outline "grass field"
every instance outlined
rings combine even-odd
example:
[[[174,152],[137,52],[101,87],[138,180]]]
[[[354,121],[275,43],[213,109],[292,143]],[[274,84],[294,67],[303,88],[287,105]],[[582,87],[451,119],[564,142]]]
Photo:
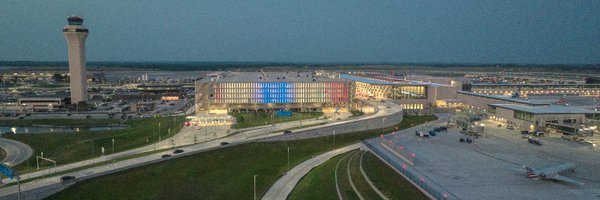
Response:
[[[69,133],[26,134],[8,134],[4,137],[16,140],[30,145],[34,151],[34,155],[39,155],[42,151],[45,157],[56,161],[57,165],[61,165],[91,158],[101,155],[101,148],[105,147],[105,154],[113,153],[112,148],[112,141],[114,138],[114,152],[118,152],[150,144],[158,141],[158,136],[159,122],[161,125],[160,130],[162,139],[170,136],[168,130],[171,129],[170,133],[172,135],[178,132],[182,126],[183,117],[164,117],[162,118],[153,118],[130,120],[123,123],[129,128],[119,130]],[[17,170],[21,173],[29,172],[35,169],[35,157],[33,156],[28,161],[17,166]],[[100,122],[90,122],[87,124],[95,124]]]
[[[318,154],[334,149],[332,136],[294,141],[244,144],[167,161],[136,168],[84,181],[56,194],[48,199],[253,199],[253,176],[257,174],[257,193],[260,198],[269,188],[287,169],[287,147],[290,147],[290,163],[292,167]],[[365,139],[378,136],[382,130],[375,130],[337,135],[335,139],[338,147],[355,143]],[[436,116],[411,116],[404,119],[398,126],[405,129],[412,124],[416,125],[428,121],[435,120]],[[394,126],[388,128],[387,131],[391,131]]]
[[[4,149],[0,148],[0,160],[4,159],[6,156],[6,151]]]
[[[302,200],[309,199],[332,200],[338,200],[337,191],[335,185],[335,169],[337,165],[340,161],[351,153],[355,152],[348,152],[343,154],[342,154],[335,157],[316,167],[307,174],[301,179],[293,190],[288,197],[289,200]]]
[[[260,112],[254,113],[228,113],[236,118],[237,123],[232,126],[235,129],[246,128],[260,126],[268,125],[272,123],[278,123],[308,119],[316,118],[321,116],[324,114],[321,112],[311,112],[295,113],[290,117],[281,117],[276,115],[272,115],[272,113]]]
[[[360,170],[360,165],[361,165],[360,161],[361,157],[364,152],[360,152],[360,153],[356,155],[350,160],[349,159],[350,164],[349,168],[353,183],[357,188],[358,192],[361,194],[364,199],[368,200],[373,199],[371,200],[376,200],[381,199],[381,198],[370,185],[369,185],[367,180],[363,175]]]
[[[87,119],[19,119],[17,120],[0,120],[0,126],[33,126],[37,125],[52,126],[75,126],[82,127],[99,126],[103,126],[115,124],[121,124],[121,121],[118,119],[91,119],[93,120]]]
[[[374,185],[384,194],[391,199],[421,199],[425,200],[430,199],[420,191],[402,176],[395,171],[382,161],[370,153],[367,153],[364,158],[364,169],[370,178]]]

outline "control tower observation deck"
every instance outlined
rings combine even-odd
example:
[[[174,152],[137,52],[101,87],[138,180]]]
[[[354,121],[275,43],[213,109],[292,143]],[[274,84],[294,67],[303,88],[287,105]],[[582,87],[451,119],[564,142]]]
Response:
[[[67,18],[69,24],[63,28],[63,32],[67,41],[68,51],[71,98],[71,103],[75,103],[86,102],[88,97],[87,95],[86,76],[85,42],[88,35],[88,29],[83,26],[83,18],[76,16],[71,16]]]

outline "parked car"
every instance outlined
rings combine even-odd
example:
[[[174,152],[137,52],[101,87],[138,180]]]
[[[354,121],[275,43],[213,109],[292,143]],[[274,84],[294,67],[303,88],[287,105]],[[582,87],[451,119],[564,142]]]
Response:
[[[226,142],[222,142],[219,144],[223,145],[227,145],[231,143]]]
[[[466,140],[467,143],[472,143],[472,139],[468,138]]]
[[[165,154],[160,157],[162,158],[167,158],[172,156],[169,154]]]
[[[522,134],[530,134],[530,132],[526,130],[522,130],[521,133]]]
[[[434,130],[430,131],[429,130],[429,135],[432,136],[436,136],[436,131],[432,131]]]
[[[60,178],[61,182],[65,182],[76,179],[76,177],[74,176],[67,175],[69,176],[63,176]]]
[[[175,154],[183,153],[185,151],[181,149],[177,149],[172,152]]]
[[[448,127],[446,126],[441,126],[438,128],[442,131],[447,131],[448,129]]]
[[[286,134],[290,134],[293,132],[289,130],[286,130],[282,133]]]
[[[544,134],[545,133],[541,131],[537,131],[533,134],[536,136],[543,136]]]
[[[460,138],[459,142],[465,142],[465,139],[464,138]]]

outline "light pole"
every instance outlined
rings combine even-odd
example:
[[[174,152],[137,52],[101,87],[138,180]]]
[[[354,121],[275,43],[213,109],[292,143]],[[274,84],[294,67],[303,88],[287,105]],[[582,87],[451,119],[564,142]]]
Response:
[[[382,127],[381,125],[382,134],[384,134],[384,123],[386,118],[382,118]]]
[[[287,164],[288,168],[287,170],[289,173],[290,167],[290,160],[289,162],[290,158],[290,148],[288,145],[287,150]]]
[[[257,175],[254,175],[254,200],[256,200],[256,179]]]
[[[158,131],[159,143],[161,140],[160,127],[160,121],[158,124]]]
[[[333,130],[333,145],[335,149],[336,145],[335,142],[335,136],[336,132],[337,131]]]
[[[93,157],[95,157],[95,146],[93,138],[91,141],[92,143],[92,149]]]

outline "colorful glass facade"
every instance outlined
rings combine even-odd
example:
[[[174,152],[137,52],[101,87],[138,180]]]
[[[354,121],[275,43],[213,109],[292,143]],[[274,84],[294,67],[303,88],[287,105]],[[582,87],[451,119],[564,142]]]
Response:
[[[274,103],[278,104],[301,103],[332,103],[330,104],[346,103],[350,101],[349,90],[349,82],[264,82],[254,83],[232,82],[213,82],[210,93],[211,97],[211,103],[250,104],[261,104]]]

